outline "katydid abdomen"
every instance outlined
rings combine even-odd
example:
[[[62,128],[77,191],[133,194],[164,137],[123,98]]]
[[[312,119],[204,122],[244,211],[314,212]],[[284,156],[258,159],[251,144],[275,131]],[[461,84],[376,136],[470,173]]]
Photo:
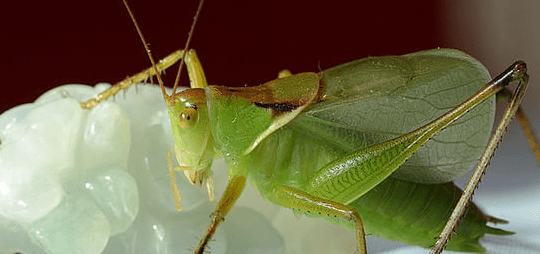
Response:
[[[355,208],[361,214],[365,224],[366,232],[389,240],[400,241],[412,245],[417,245],[426,248],[430,248],[442,229],[461,195],[462,191],[451,182],[442,184],[428,184],[414,183],[393,178],[389,178],[349,205]],[[481,252],[485,251],[478,241],[485,234],[512,234],[510,232],[487,226],[485,222],[505,222],[485,215],[474,203],[470,203],[466,214],[456,229],[455,234],[446,247],[447,250],[470,252]]]
[[[388,178],[373,189],[348,205],[357,209],[363,219],[366,233],[388,239],[428,248],[441,230],[461,194],[461,190],[452,183],[434,184],[421,184],[393,178]],[[340,154],[340,151],[325,145],[317,145],[317,141],[303,135],[290,127],[286,127],[278,133],[267,138],[253,153],[253,161],[250,166],[255,170],[250,172],[250,176],[254,185],[264,197],[271,194],[272,189],[280,185],[285,185],[302,189],[312,172],[324,165]],[[448,249],[460,251],[479,252],[483,250],[478,241],[486,232],[503,234],[506,232],[491,228],[485,225],[490,218],[486,216],[472,203],[467,214],[457,229],[456,237],[449,242]],[[350,229],[354,229],[354,225],[348,221],[330,218],[324,216],[309,214],[309,216],[318,216]],[[262,162],[254,158],[266,158]]]
[[[308,191],[307,183],[319,169],[334,159],[356,150],[403,135],[433,120],[471,96],[491,78],[482,65],[463,53],[452,50],[434,50],[398,57],[383,57],[363,59],[335,67],[321,73],[324,91],[324,96],[288,124],[270,135],[250,153],[250,176],[262,195],[272,200],[271,191],[276,186],[284,185]],[[394,176],[405,180],[387,179],[370,191],[347,205],[355,207],[364,219],[366,233],[425,247],[429,247],[442,228],[460,196],[461,192],[451,181],[473,167],[482,153],[490,133],[494,116],[494,97],[483,103],[431,140],[403,165]],[[475,205],[471,205],[467,215],[457,230],[457,236],[448,244],[448,249],[480,252],[484,249],[477,242],[485,233],[504,234],[508,232],[487,227],[486,222],[493,219],[483,214]],[[351,228],[355,227],[348,222],[328,219]]]

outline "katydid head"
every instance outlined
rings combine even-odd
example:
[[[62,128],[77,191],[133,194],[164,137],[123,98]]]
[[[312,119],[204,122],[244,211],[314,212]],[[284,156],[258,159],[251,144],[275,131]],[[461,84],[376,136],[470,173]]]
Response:
[[[168,96],[163,83],[158,66],[154,60],[148,45],[136,21],[133,13],[130,9],[126,0],[123,0],[124,4],[131,18],[145,48],[148,56],[152,64],[153,71],[158,79],[168,110],[175,143],[174,149],[180,170],[183,170],[189,181],[193,184],[201,185],[206,184],[210,200],[214,200],[211,165],[214,157],[214,142],[211,133],[204,89],[206,85],[206,80],[200,64],[194,51],[188,49],[195,25],[202,8],[203,0],[200,1],[184,49],[171,54],[170,59],[166,58],[160,64],[167,62],[176,62],[172,60],[180,56],[180,60],[179,68],[174,86],[172,95]],[[187,65],[192,84],[192,88],[176,93],[177,86],[184,63]],[[175,194],[175,200],[177,203],[177,209],[181,209],[179,202],[180,196]],[[176,188],[175,183],[172,188]]]
[[[192,184],[199,185],[206,185],[210,199],[214,200],[212,175],[211,166],[215,155],[214,148],[214,141],[211,132],[205,93],[204,89],[198,88],[191,88],[175,94],[171,96],[164,94],[168,109],[173,134],[175,142],[174,150],[178,162],[186,177]]]

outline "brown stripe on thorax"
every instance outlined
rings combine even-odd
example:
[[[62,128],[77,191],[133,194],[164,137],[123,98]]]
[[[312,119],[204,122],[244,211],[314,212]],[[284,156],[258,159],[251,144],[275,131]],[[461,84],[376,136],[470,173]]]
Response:
[[[258,107],[271,110],[274,116],[293,111],[299,107],[322,100],[324,93],[324,86],[316,74],[312,73],[302,73],[286,78],[273,80],[255,87],[237,87],[211,86],[211,88],[220,93],[222,97],[241,98],[246,100],[250,103]],[[311,83],[302,83],[303,79]],[[313,80],[316,76],[316,81]]]

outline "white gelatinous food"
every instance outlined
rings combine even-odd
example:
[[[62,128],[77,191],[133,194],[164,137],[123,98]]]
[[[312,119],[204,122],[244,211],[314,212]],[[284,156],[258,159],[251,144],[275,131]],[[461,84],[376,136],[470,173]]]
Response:
[[[140,86],[116,97],[114,101],[102,103],[90,111],[81,109],[78,103],[109,87],[102,84],[95,87],[76,85],[62,86],[49,91],[33,103],[19,106],[4,113],[0,117],[0,252],[45,253],[188,253],[195,248],[207,225],[215,203],[209,202],[205,190],[194,187],[183,179],[183,173],[177,177],[182,197],[183,211],[177,213],[172,197],[166,155],[173,142],[167,111],[159,88],[152,86]],[[283,239],[266,218],[252,209],[240,207],[234,210],[223,227],[219,228],[211,245],[213,253],[228,253],[235,248],[252,251],[244,253],[284,253]],[[254,230],[259,234],[247,242],[243,236],[250,236]],[[223,180],[217,181],[223,189],[227,176],[221,173]]]

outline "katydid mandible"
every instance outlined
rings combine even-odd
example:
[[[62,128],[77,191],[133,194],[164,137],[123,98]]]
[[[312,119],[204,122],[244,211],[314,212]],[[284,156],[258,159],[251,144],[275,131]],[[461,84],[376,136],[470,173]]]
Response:
[[[206,185],[210,198],[213,198],[210,164],[215,157],[225,157],[229,167],[230,184],[212,216],[212,221],[196,252],[202,253],[215,230],[241,193],[248,175],[263,196],[273,202],[309,216],[322,217],[334,223],[356,230],[359,252],[365,253],[364,231],[387,238],[427,247],[433,244],[434,235],[420,235],[415,230],[396,227],[381,228],[381,220],[370,214],[369,207],[384,199],[399,200],[398,196],[388,197],[376,196],[392,188],[395,193],[410,191],[416,197],[411,200],[431,199],[426,193],[462,193],[453,184],[445,183],[454,179],[472,166],[480,156],[492,125],[488,124],[473,137],[475,148],[466,152],[470,157],[455,151],[456,161],[428,161],[425,156],[449,140],[465,143],[456,133],[470,122],[470,117],[482,115],[485,122],[492,121],[494,95],[510,82],[523,81],[494,140],[498,141],[505,126],[518,107],[524,92],[527,78],[524,62],[517,62],[473,95],[489,78],[486,69],[474,59],[458,51],[442,49],[415,53],[399,57],[384,57],[363,59],[320,72],[289,75],[253,88],[230,88],[207,85],[203,71],[194,51],[186,51],[187,45],[184,50],[176,52],[170,59],[185,59],[192,84],[192,88],[170,96],[164,92],[175,137],[175,146],[168,157],[174,152],[180,166],[173,169],[182,170],[193,184]],[[477,240],[486,233],[505,234],[509,232],[485,226],[485,222],[503,222],[498,219],[486,216],[472,204],[458,230],[457,238],[466,239],[448,243],[448,249],[464,251],[483,251]],[[378,127],[365,127],[361,120],[367,118],[380,108],[394,110],[403,117],[384,124],[391,129],[382,130]],[[426,100],[428,104],[437,103],[424,119],[413,114],[414,123],[404,123],[408,112],[398,112],[405,105],[419,105],[417,100]],[[447,208],[453,206],[457,201],[447,197],[432,207],[436,210],[429,213],[450,214]],[[172,180],[175,199],[180,210],[180,196]],[[393,207],[387,206],[378,209],[389,217]],[[446,243],[446,235],[435,248],[441,249]],[[452,91],[447,95],[430,96],[444,90]],[[156,65],[152,59],[154,70],[141,75],[158,73]],[[417,211],[411,208],[408,219],[412,220]],[[431,226],[441,222],[425,220],[424,224]],[[489,148],[485,158],[489,158],[495,148]],[[448,126],[463,115],[458,125]],[[485,169],[486,159],[482,158],[481,168]],[[429,141],[435,136],[444,142]],[[470,227],[477,227],[476,231],[468,232]],[[451,233],[456,224],[449,224]],[[438,224],[434,231],[443,230]],[[171,178],[175,178],[170,164]],[[393,178],[386,178],[395,171]],[[110,96],[118,91],[110,90]],[[391,128],[400,125],[398,131]],[[84,105],[91,108],[92,102]]]

